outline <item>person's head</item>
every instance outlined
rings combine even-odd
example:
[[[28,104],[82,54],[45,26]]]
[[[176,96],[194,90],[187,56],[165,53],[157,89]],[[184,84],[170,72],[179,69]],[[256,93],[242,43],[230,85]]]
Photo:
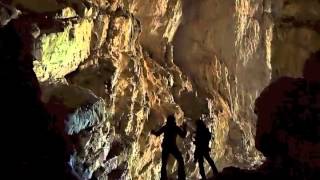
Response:
[[[320,50],[312,54],[311,55],[306,61],[304,65],[303,74],[304,78],[309,81],[320,81]]]
[[[201,119],[197,119],[199,120],[196,120],[196,127],[198,128],[202,128],[206,127],[204,123]]]
[[[167,124],[170,125],[175,125],[176,124],[176,120],[174,115],[172,114],[168,116],[167,119]]]

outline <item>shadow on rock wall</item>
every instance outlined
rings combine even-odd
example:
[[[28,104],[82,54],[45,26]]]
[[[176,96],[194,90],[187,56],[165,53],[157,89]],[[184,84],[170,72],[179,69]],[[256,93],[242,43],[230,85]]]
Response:
[[[28,52],[31,44],[30,39],[31,34],[24,34],[23,31],[16,31],[22,27],[28,28],[25,24],[21,26],[20,21],[12,21],[5,26],[0,28],[0,47],[1,77],[2,83],[1,94],[2,126],[3,140],[2,147],[5,151],[5,155],[9,162],[5,163],[9,170],[5,173],[10,173],[8,177],[11,179],[19,179],[23,178],[28,179],[73,179],[67,172],[65,144],[63,138],[49,129],[49,127],[53,119],[49,114],[40,99],[41,93],[37,78],[33,70],[32,57]]]

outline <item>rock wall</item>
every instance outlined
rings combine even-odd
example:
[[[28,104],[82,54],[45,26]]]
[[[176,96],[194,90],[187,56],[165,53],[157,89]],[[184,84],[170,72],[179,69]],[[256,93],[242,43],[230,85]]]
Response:
[[[1,5],[1,25],[5,25],[11,18],[26,19],[32,23],[24,30],[32,35],[31,48],[25,50],[34,56],[33,69],[42,87],[42,99],[51,113],[65,126],[77,129],[76,133],[68,133],[70,129],[63,129],[61,133],[65,133],[76,151],[70,156],[70,164],[78,175],[85,179],[95,178],[100,179],[159,179],[161,152],[161,139],[150,135],[150,131],[164,125],[166,115],[175,113],[179,125],[186,120],[189,132],[185,140],[178,139],[178,145],[182,152],[185,160],[187,176],[192,179],[197,177],[198,170],[193,161],[192,134],[194,130],[194,120],[202,117],[213,133],[215,137],[211,144],[211,153],[219,170],[230,165],[246,168],[252,168],[261,163],[263,156],[254,148],[254,140],[256,125],[256,118],[253,112],[255,99],[271,79],[284,75],[300,76],[303,62],[310,53],[319,48],[319,2],[310,0],[304,3],[297,0],[287,1],[255,0],[205,0],[201,1],[185,0],[56,0],[8,1]],[[68,97],[72,95],[94,99],[98,105],[93,107],[92,102],[72,103],[72,110]],[[170,159],[168,170],[172,177],[177,174],[176,163]],[[51,107],[57,99],[63,110],[56,111]],[[93,114],[94,123],[88,122],[87,114]],[[49,104],[48,96],[58,96]],[[74,116],[79,123],[74,127]],[[65,112],[68,116],[59,117]],[[85,115],[76,115],[80,111]],[[106,114],[100,117],[99,113]]]
[[[176,113],[180,123],[183,117],[183,112],[176,102],[174,97],[185,91],[192,91],[192,85],[173,62],[172,47],[168,42],[160,42],[157,48],[165,49],[165,51],[159,51],[159,58],[155,60],[152,55],[141,46],[144,34],[140,22],[129,9],[135,5],[127,2],[117,1],[72,1],[58,2],[57,9],[47,9],[48,5],[43,5],[43,9],[31,5],[25,6],[24,2],[12,2],[21,8],[25,18],[33,21],[31,31],[25,30],[32,35],[31,48],[26,48],[26,54],[32,54],[34,59],[33,68],[42,87],[42,100],[55,120],[53,127],[66,137],[67,142],[73,149],[69,164],[74,172],[81,178],[89,179],[94,177],[100,179],[108,178],[113,179],[123,178],[127,179],[146,178],[159,178],[160,150],[160,138],[150,137],[150,130],[161,126],[169,113]],[[171,22],[168,18],[163,26],[169,26],[158,32],[165,34],[172,39]],[[95,94],[102,99],[92,104],[95,99]],[[98,115],[105,112],[108,118]],[[43,19],[50,19],[50,23],[45,23]],[[80,90],[87,87],[90,91]],[[106,111],[100,106],[104,104]],[[170,18],[177,19],[174,15]]]
[[[254,163],[259,161],[259,156],[254,147],[255,121],[255,117],[253,113],[253,106],[255,99],[260,92],[269,82],[271,75],[271,58],[272,22],[270,18],[271,14],[271,7],[268,1],[253,1],[239,0],[235,1],[231,0],[225,1],[207,0],[202,2],[189,1],[185,1],[184,6],[184,20],[177,33],[174,41],[175,53],[174,60],[193,81],[196,89],[203,98],[207,98],[207,106],[201,107],[209,109],[215,118],[209,121],[214,122],[211,127],[215,133],[215,157],[219,168],[223,167],[227,165],[236,164],[241,167],[249,167]]]
[[[274,33],[272,58],[273,72],[273,79],[283,76],[298,77],[302,77],[302,71],[305,60],[313,53],[320,49],[320,25],[319,27],[320,13],[318,10],[320,5],[319,1],[314,0],[302,1],[295,0],[289,1],[285,1],[273,1],[272,7],[273,7],[274,20],[275,24]]]

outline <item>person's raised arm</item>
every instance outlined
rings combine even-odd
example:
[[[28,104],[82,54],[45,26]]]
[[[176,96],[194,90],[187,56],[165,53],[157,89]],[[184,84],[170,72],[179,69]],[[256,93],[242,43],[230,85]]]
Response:
[[[165,126],[162,127],[158,130],[151,130],[151,134],[156,135],[154,136],[159,136],[164,132]]]

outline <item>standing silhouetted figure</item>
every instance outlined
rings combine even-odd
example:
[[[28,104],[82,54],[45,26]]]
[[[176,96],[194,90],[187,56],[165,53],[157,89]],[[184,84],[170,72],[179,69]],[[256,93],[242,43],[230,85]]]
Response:
[[[198,162],[199,166],[200,173],[202,177],[203,180],[207,179],[206,178],[205,172],[203,164],[204,162],[204,158],[206,158],[206,159],[210,165],[213,171],[213,175],[215,176],[219,173],[218,172],[213,160],[211,158],[209,153],[210,153],[209,143],[211,139],[211,134],[209,130],[206,126],[202,120],[197,120],[196,123],[197,128],[196,130],[195,143],[196,147],[194,155],[194,161],[197,162]]]
[[[178,148],[176,144],[176,139],[177,135],[178,135],[183,138],[186,136],[186,126],[184,123],[183,128],[178,127],[176,124],[174,115],[169,115],[167,119],[167,123],[157,131],[152,130],[151,132],[153,135],[160,136],[163,132],[164,134],[164,138],[162,144],[162,159],[161,176],[161,180],[165,180],[167,179],[167,175],[166,168],[169,155],[170,154],[171,154],[175,157],[178,162],[178,179],[181,180],[185,180],[184,161],[181,153]]]

